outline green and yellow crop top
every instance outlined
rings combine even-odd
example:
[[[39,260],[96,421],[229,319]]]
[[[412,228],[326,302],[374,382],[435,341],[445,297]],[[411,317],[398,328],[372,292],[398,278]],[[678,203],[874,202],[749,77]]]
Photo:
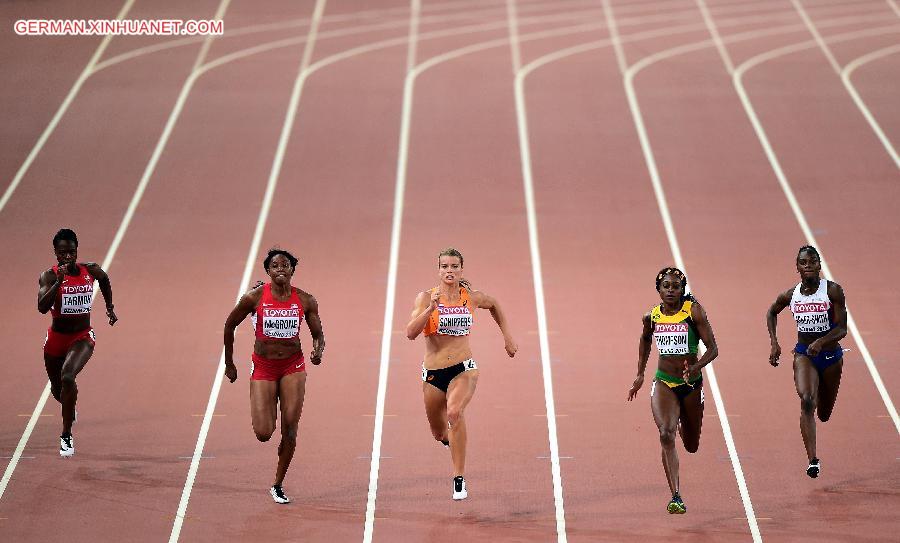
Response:
[[[685,300],[680,310],[674,315],[666,315],[661,312],[662,304],[658,305],[652,309],[650,315],[653,326],[653,335],[659,354],[663,356],[675,356],[691,354],[696,354],[698,350],[699,339],[696,327],[691,317],[692,300]]]

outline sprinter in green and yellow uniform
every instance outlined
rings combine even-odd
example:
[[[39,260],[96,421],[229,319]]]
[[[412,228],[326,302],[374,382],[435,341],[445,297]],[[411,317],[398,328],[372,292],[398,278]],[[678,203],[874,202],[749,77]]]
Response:
[[[701,368],[716,359],[718,351],[711,325],[703,308],[686,290],[686,277],[678,268],[662,269],[656,276],[656,288],[662,301],[643,317],[643,329],[639,345],[638,373],[628,393],[628,401],[633,400],[642,386],[653,339],[659,352],[658,367],[650,390],[652,412],[659,431],[662,450],[662,461],[672,496],[666,508],[670,514],[684,514],[686,507],[680,495],[679,482],[679,462],[675,446],[676,432],[680,433],[685,449],[692,454],[698,450],[701,432],[704,406]],[[699,339],[703,341],[706,350],[698,360]]]

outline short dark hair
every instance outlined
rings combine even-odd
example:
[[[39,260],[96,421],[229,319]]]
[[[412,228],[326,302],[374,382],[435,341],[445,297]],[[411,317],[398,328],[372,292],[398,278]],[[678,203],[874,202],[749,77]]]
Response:
[[[269,250],[267,255],[263,262],[264,270],[268,272],[271,262],[274,257],[278,255],[282,255],[286,257],[289,261],[293,270],[295,270],[298,261],[297,257],[296,257],[286,250],[274,247]]]
[[[52,241],[54,249],[55,249],[59,241],[72,241],[75,245],[77,249],[78,243],[77,237],[74,231],[68,228],[64,228],[57,231]]]
[[[450,256],[459,258],[460,262],[460,267],[463,267],[463,255],[456,249],[451,247],[443,250],[439,253],[438,258],[438,263],[440,266],[440,257],[445,256]]]
[[[816,248],[810,245],[804,245],[798,250],[797,257],[799,259],[800,254],[804,252],[808,252],[813,254],[821,262],[821,258]]]

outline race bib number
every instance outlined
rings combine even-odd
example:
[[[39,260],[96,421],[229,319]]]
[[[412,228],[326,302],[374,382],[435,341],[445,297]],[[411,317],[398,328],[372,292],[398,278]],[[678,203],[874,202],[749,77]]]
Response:
[[[687,323],[656,323],[653,333],[657,348],[660,355],[682,355],[689,354],[689,328]]]
[[[263,321],[262,326],[263,334],[267,337],[278,339],[289,339],[299,336],[300,316],[299,309],[295,308],[285,309],[274,309],[264,308],[262,312]]]
[[[75,285],[70,286],[64,285],[61,288],[61,295],[60,314],[67,315],[88,314],[91,310],[93,295],[93,284]]]
[[[814,302],[810,303],[799,303],[794,305],[793,309],[798,331],[808,333],[819,333],[829,331],[831,327],[828,314],[829,304],[824,302]]]

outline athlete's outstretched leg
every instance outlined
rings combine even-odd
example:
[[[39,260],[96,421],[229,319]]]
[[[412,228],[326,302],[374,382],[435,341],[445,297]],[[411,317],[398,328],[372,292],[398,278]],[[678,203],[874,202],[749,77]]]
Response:
[[[425,381],[423,384],[423,395],[426,414],[431,432],[435,440],[449,445],[448,436],[447,409],[447,394],[443,391]]]
[[[680,416],[680,406],[676,394],[664,383],[654,382],[652,386],[651,401],[651,406],[654,418],[659,431],[662,454],[661,452],[662,462],[670,490],[673,496],[679,492],[679,460],[675,446],[678,421]]]
[[[299,421],[302,411],[305,395],[305,387],[307,375],[305,371],[290,374],[281,378],[278,384],[278,392],[281,410],[281,441],[278,448],[278,454],[279,458],[276,472],[274,486],[281,486],[295,451],[299,425]]]
[[[467,435],[464,414],[465,409],[474,395],[477,383],[478,370],[469,370],[458,375],[449,383],[447,395],[447,419],[449,429],[448,433],[454,472],[454,477],[464,475],[466,455]]]
[[[63,436],[71,435],[71,427],[73,422],[78,392],[76,378],[85,366],[93,353],[94,346],[87,341],[79,341],[72,345],[67,353],[60,372],[60,398],[62,406]]]
[[[817,372],[810,359],[804,355],[796,354],[794,360],[794,376],[796,389],[801,402],[800,428],[802,437],[808,458],[811,462],[816,456],[816,433],[815,412],[818,401],[819,377]]]

